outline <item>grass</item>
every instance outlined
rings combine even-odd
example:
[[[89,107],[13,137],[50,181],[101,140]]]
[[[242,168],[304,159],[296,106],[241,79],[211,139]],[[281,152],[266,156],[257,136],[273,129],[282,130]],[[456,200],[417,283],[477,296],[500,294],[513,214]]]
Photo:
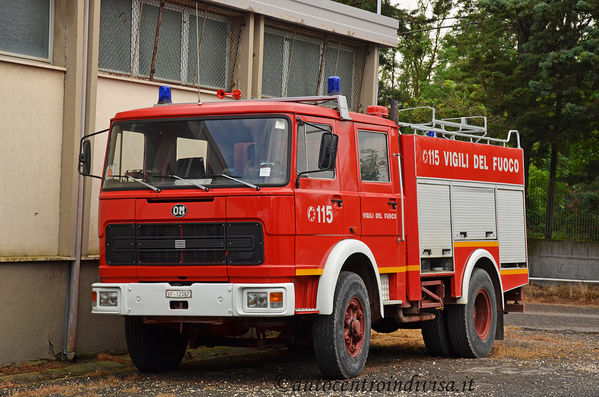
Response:
[[[599,348],[591,341],[582,339],[574,335],[561,335],[553,333],[540,333],[523,330],[517,327],[505,326],[505,339],[501,341],[496,341],[490,355],[491,358],[502,358],[523,360],[544,359],[565,359],[574,362],[583,358],[587,358],[595,360],[599,360]]]
[[[371,347],[375,348],[385,348],[393,346],[398,353],[408,355],[419,355],[426,354],[426,349],[422,338],[420,329],[400,329],[392,333],[377,333],[376,331],[372,331],[371,338]]]
[[[0,375],[9,375],[33,372],[46,372],[53,369],[64,368],[71,366],[73,363],[68,361],[62,361],[50,359],[40,360],[2,366],[0,368]],[[128,367],[132,366],[131,360],[127,354],[116,355],[107,353],[101,353],[93,357],[75,361],[75,363],[80,363],[102,361],[112,361],[120,363]]]
[[[65,366],[69,365],[64,362],[59,361],[55,360],[36,360],[38,361],[25,362],[17,364],[9,365],[4,366],[0,367],[0,375],[11,375],[20,373],[35,372],[65,367]]]
[[[544,303],[579,304],[599,306],[599,285],[583,284],[565,284],[555,285],[545,285],[531,284],[524,287],[524,298],[525,302]]]
[[[563,335],[552,333],[546,333],[524,330],[518,327],[505,326],[505,339],[496,341],[489,358],[498,359],[533,360],[540,359],[565,359],[574,361],[583,358],[588,358],[599,361],[599,346],[594,345],[592,341],[579,338],[575,335]],[[401,329],[395,332],[388,334],[372,332],[371,346],[375,349],[388,351],[390,348],[397,354],[408,356],[427,355],[426,349],[419,329]]]

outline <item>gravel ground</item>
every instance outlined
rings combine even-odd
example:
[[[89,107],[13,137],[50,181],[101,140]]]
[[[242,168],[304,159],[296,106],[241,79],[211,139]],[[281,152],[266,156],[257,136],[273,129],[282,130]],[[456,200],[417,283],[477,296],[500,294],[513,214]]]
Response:
[[[5,385],[0,395],[15,396],[74,396],[79,395],[118,396],[232,396],[258,395],[275,396],[324,395],[419,395],[436,396],[459,395],[492,396],[599,396],[599,315],[599,310],[580,311],[542,305],[541,309],[533,308],[529,314],[507,315],[505,341],[497,341],[490,357],[483,359],[443,359],[427,356],[419,330],[400,330],[391,334],[374,334],[367,365],[361,376],[347,381],[327,381],[322,378],[310,354],[279,350],[234,349],[229,351],[202,349],[184,361],[180,371],[156,375],[141,374],[129,365],[123,370],[84,377],[49,381],[32,385]],[[583,322],[584,331],[563,326]],[[547,326],[547,318],[554,318]],[[538,312],[548,313],[543,318]]]

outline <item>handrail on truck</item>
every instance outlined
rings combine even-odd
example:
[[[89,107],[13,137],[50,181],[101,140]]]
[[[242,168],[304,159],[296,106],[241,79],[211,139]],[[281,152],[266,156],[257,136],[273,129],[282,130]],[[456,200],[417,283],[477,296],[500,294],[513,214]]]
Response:
[[[486,116],[473,116],[453,118],[436,119],[436,109],[426,106],[420,106],[411,108],[399,109],[398,112],[406,112],[421,109],[429,109],[431,112],[431,121],[424,123],[411,123],[398,121],[397,125],[410,128],[419,133],[426,134],[433,133],[435,137],[439,135],[447,139],[466,138],[471,142],[480,143],[481,141],[490,144],[495,143],[505,146],[511,139],[513,133],[516,137],[516,142],[517,148],[520,148],[520,138],[518,130],[509,130],[506,139],[495,138],[487,136],[487,120]],[[481,120],[483,125],[470,124],[471,120]]]

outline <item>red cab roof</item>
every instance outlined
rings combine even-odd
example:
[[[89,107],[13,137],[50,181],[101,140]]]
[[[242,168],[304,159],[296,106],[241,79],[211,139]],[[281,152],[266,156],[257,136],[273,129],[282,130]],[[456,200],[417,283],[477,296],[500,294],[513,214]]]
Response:
[[[294,113],[336,119],[340,119],[339,111],[321,106],[295,102],[268,100],[243,100],[241,101],[227,101],[179,104],[158,105],[151,107],[120,112],[115,115],[113,121],[140,119],[148,119],[182,117],[213,116],[240,114],[288,113]],[[384,125],[394,127],[395,123],[390,120],[380,117],[350,112],[351,121],[363,123]]]

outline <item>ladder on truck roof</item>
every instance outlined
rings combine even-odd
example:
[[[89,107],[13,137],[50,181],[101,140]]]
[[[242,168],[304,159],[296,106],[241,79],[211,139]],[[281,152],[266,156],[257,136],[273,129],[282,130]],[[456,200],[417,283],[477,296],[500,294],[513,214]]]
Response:
[[[431,110],[431,122],[420,123],[396,122],[400,126],[408,127],[412,129],[417,133],[438,137],[439,135],[447,139],[454,139],[462,138],[471,142],[479,143],[496,144],[505,146],[510,141],[512,133],[516,136],[516,142],[517,148],[520,148],[520,139],[518,130],[509,130],[506,139],[495,138],[487,136],[487,118],[484,116],[475,116],[452,118],[436,119],[436,111],[434,108],[426,106],[399,109],[398,112],[406,112],[421,109],[427,109]],[[473,120],[479,120],[482,125],[472,124]]]

